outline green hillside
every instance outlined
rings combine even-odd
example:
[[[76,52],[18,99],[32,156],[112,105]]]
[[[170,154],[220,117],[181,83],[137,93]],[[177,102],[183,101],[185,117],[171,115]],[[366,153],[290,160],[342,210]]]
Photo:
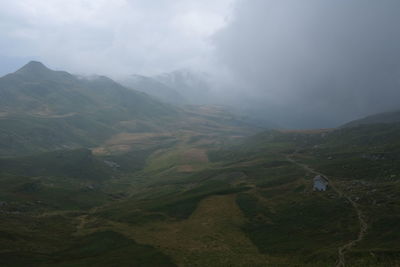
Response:
[[[357,120],[352,121],[344,125],[343,127],[353,127],[361,125],[371,124],[388,123],[388,124],[392,123],[396,123],[400,122],[400,111],[390,111],[392,112],[387,112],[376,114]]]
[[[103,76],[89,77],[88,78],[75,76],[63,71],[54,71],[49,69],[39,62],[31,62],[15,72],[0,78],[1,108],[1,112],[12,114],[24,112],[28,112],[32,115],[47,117],[62,116],[67,116],[68,114],[85,112],[94,113],[104,110],[113,113],[122,111],[126,112],[125,117],[134,114],[138,117],[160,115],[161,112],[167,115],[175,111],[171,107],[154,100],[142,93],[127,89],[108,78]]]

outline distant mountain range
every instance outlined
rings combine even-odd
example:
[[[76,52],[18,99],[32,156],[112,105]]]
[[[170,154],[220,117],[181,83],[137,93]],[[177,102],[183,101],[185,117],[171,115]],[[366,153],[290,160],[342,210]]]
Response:
[[[178,105],[182,104],[187,103],[183,96],[174,89],[167,85],[153,78],[140,75],[131,75],[120,80],[121,84],[129,88],[143,92],[155,97],[164,102],[173,104]]]
[[[210,131],[223,128],[228,125],[262,125],[254,122],[251,118],[238,120],[236,116],[229,115],[219,107],[210,108],[198,107],[186,108],[178,107],[187,104],[207,103],[209,88],[206,76],[194,74],[187,71],[175,72],[154,77],[131,76],[124,83],[141,91],[129,89],[104,76],[83,77],[74,75],[64,71],[54,71],[39,62],[32,61],[15,72],[0,78],[0,156],[9,156],[22,155],[59,149],[67,149],[96,146],[114,135],[125,132],[133,133],[174,131],[178,129],[193,129]],[[365,124],[400,122],[400,111],[374,115],[348,123],[343,127],[349,127]]]
[[[189,104],[193,105],[211,104],[213,99],[210,78],[207,74],[188,70],[178,70],[171,72],[149,77],[135,74],[119,79],[118,81],[125,86],[139,91],[147,93],[165,102],[177,105],[185,105]]]
[[[181,130],[216,131],[225,127],[245,123],[238,120],[218,107],[197,107],[185,108],[169,104],[183,101],[180,94],[156,79],[139,76],[131,76],[131,83],[135,83],[143,91],[147,91],[149,94],[127,88],[104,76],[83,77],[74,75],[64,71],[54,71],[39,62],[32,61],[15,72],[0,78],[0,156],[16,156],[60,149],[88,148],[94,147],[107,140],[114,135],[122,133],[157,133]],[[157,97],[150,96],[150,92]]]

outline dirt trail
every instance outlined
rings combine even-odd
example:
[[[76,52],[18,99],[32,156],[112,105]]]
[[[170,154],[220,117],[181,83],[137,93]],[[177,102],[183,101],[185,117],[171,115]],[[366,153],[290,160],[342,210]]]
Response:
[[[356,210],[359,222],[360,228],[357,239],[353,240],[346,244],[340,247],[339,246],[338,253],[339,258],[336,267],[345,267],[345,254],[353,247],[359,242],[363,240],[367,232],[368,226],[364,215],[355,202],[349,197],[344,196],[346,197],[346,198],[351,204],[354,208]]]
[[[357,214],[358,219],[360,228],[358,235],[356,239],[350,241],[342,246],[338,248],[338,260],[335,266],[338,267],[345,267],[345,256],[347,252],[359,242],[363,240],[368,229],[368,225],[365,217],[362,211],[354,200],[352,200],[350,196],[345,195],[326,175],[315,170],[309,166],[305,164],[300,163],[293,159],[294,154],[293,154],[286,157],[288,161],[303,168],[305,170],[310,173],[323,176],[327,179],[330,186],[340,197],[345,197],[353,207]]]

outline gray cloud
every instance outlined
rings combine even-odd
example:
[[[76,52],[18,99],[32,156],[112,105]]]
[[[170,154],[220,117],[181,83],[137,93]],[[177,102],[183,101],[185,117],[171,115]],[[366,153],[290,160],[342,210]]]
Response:
[[[275,119],[285,121],[288,125],[305,126],[331,126],[347,120],[368,114],[400,107],[399,101],[400,97],[400,2],[395,0],[337,0],[333,1],[313,0],[302,1],[294,0],[253,0],[238,2],[234,12],[232,22],[215,36],[216,54],[220,61],[228,67],[241,85],[242,92],[252,99],[262,100],[265,110],[274,113]]]

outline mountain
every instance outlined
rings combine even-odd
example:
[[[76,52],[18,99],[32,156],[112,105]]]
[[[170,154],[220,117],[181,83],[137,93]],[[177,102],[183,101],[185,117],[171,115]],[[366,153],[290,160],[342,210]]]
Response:
[[[372,115],[361,119],[355,120],[345,124],[341,127],[353,127],[361,125],[371,124],[390,123],[396,123],[400,122],[400,109],[396,111],[386,112]]]
[[[256,127],[273,128],[282,128],[281,121],[272,117],[276,112],[267,106],[264,101],[257,101],[251,100],[245,95],[235,95],[231,92],[228,94],[217,93],[223,91],[216,89],[220,86],[225,88],[229,85],[218,83],[211,74],[184,69],[156,75],[151,77],[139,75],[132,75],[119,78],[118,81],[125,86],[148,94],[166,103],[169,103],[180,107],[190,105],[215,105],[222,106],[231,113],[238,117],[245,118],[246,123]]]
[[[156,80],[173,89],[183,96],[183,97],[188,104],[208,104],[212,103],[212,86],[210,81],[210,77],[208,74],[200,72],[196,72],[188,70],[177,70],[172,72],[162,74],[152,77]]]
[[[125,86],[148,94],[157,98],[162,101],[176,105],[194,105],[217,104],[213,99],[215,99],[210,75],[205,73],[188,70],[184,70],[178,70],[149,77],[136,74],[120,78],[118,81]]]
[[[30,62],[15,72],[0,78],[0,155],[11,155],[57,149],[93,146],[105,140],[115,133],[123,131],[142,131],[147,129],[140,126],[140,122],[149,122],[159,126],[167,117],[172,118],[179,114],[177,109],[167,104],[162,103],[143,93],[128,89],[108,78],[103,76],[97,76],[86,78],[78,77],[63,71],[55,71],[48,68],[39,62]]]
[[[185,104],[186,100],[173,88],[169,86],[150,77],[139,75],[131,75],[119,80],[120,83],[128,88],[131,88],[148,94],[155,97],[164,102],[173,104],[178,105]]]
[[[98,110],[103,109],[118,111],[125,111],[134,115],[153,116],[156,112],[168,114],[173,111],[170,107],[152,99],[146,95],[136,91],[129,90],[108,78],[103,76],[98,76],[87,78],[78,77],[62,71],[54,71],[49,69],[39,62],[31,62],[15,72],[0,78],[0,93],[1,97],[0,112],[9,114],[26,113],[33,115],[48,117],[49,116],[61,116],[72,113],[100,111]]]
[[[160,101],[145,93],[127,88],[104,76],[83,77],[74,75],[64,71],[55,71],[48,68],[39,62],[30,62],[19,70],[0,78],[0,156],[18,156],[61,149],[91,148],[101,146],[109,147],[108,142],[114,144],[116,139],[121,139],[125,142],[133,142],[137,135],[162,136],[174,134],[180,137],[179,131],[190,131],[199,134],[221,134],[228,131],[239,132],[248,131],[245,121],[240,120],[218,107],[198,107],[186,108],[174,106]],[[149,89],[152,85],[162,87],[159,82],[143,78]],[[125,143],[117,146],[118,151],[129,149],[134,145]]]

